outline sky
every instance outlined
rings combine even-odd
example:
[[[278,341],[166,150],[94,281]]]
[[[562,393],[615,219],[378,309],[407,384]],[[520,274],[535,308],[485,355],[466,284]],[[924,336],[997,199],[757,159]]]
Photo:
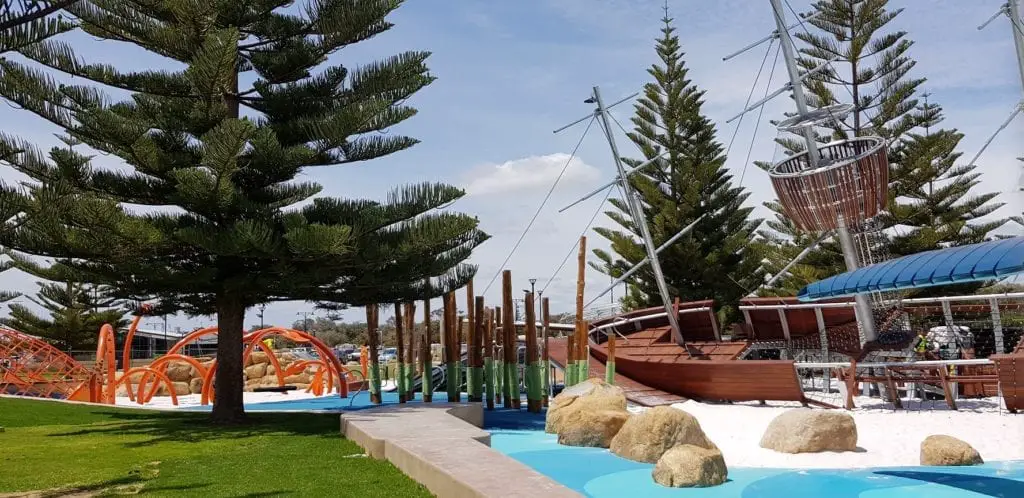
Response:
[[[409,1],[390,16],[394,29],[332,55],[330,62],[356,66],[408,50],[433,52],[427,63],[438,80],[408,101],[420,113],[390,130],[422,140],[411,149],[369,162],[309,169],[300,178],[322,184],[322,195],[381,199],[399,183],[441,181],[465,187],[467,195],[450,208],[475,215],[491,238],[476,250],[470,262],[480,265],[474,288],[490,305],[500,301],[500,270],[512,270],[515,292],[528,289],[531,277],[550,299],[552,312],[571,311],[575,297],[575,243],[603,204],[603,194],[561,213],[557,210],[614,178],[615,167],[608,144],[595,124],[584,137],[585,122],[556,134],[552,131],[591,113],[594,107],[583,102],[597,85],[607,103],[637,93],[650,78],[646,71],[656,60],[654,41],[661,34],[664,0],[527,0],[495,2],[447,0],[439,2]],[[959,150],[967,162],[1011,112],[1023,95],[1008,20],[1002,16],[983,31],[975,29],[1002,5],[1003,0],[942,1],[892,0],[889,7],[906,9],[890,24],[890,30],[905,30],[914,43],[908,55],[917,61],[911,75],[929,79],[923,88],[945,111],[945,125],[966,134]],[[751,194],[748,201],[760,218],[768,214],[761,204],[775,198],[766,174],[750,163],[782,157],[773,140],[778,134],[768,122],[792,108],[785,95],[766,104],[760,123],[756,112],[746,115],[740,127],[725,121],[743,110],[767,48],[766,43],[726,62],[721,58],[770,33],[775,26],[768,0],[668,0],[693,83],[706,90],[704,113],[717,124],[718,140],[729,148],[727,167]],[[978,162],[982,182],[976,192],[998,192],[1006,206],[992,215],[1004,217],[1022,213],[1020,163],[1014,159],[1024,154],[1024,119],[1022,115],[1001,133]],[[117,42],[101,42],[79,34],[70,36],[80,54],[91,61],[111,63],[125,69],[174,68],[166,61]],[[44,145],[54,145],[56,128],[36,116],[0,105],[0,122],[5,130]],[[274,303],[265,309],[264,323],[288,325],[313,308],[308,302]],[[768,85],[771,59],[753,93],[755,100],[785,83],[785,68],[780,60]],[[36,284],[30,276],[11,271],[0,274],[4,288],[33,293]],[[608,288],[609,277],[588,268],[585,294],[592,297]],[[169,328],[189,329],[214,322],[210,317],[169,317]],[[633,106],[628,101],[611,110],[616,120],[628,128]],[[618,129],[615,138],[622,155],[636,157],[639,152]],[[552,193],[516,251],[511,251],[550,189]],[[593,230],[586,231],[588,249],[608,247]],[[345,311],[345,321],[363,321],[362,308]],[[789,0],[798,12],[809,11],[810,0]],[[98,156],[96,163],[118,167],[116,159]],[[594,225],[609,226],[611,222],[598,212]],[[247,325],[260,323],[254,309],[246,317]],[[146,319],[145,328],[163,327],[156,319]],[[552,191],[552,184],[564,166],[566,171]],[[13,178],[8,168],[0,177],[9,182]],[[1007,227],[1005,233],[1020,234],[1019,227]],[[618,298],[618,290],[602,302]]]

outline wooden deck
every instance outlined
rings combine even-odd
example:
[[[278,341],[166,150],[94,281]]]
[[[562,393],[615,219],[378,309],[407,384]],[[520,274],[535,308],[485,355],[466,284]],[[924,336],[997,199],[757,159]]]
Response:
[[[684,397],[668,393],[639,383],[617,372],[615,376],[615,384],[624,390],[628,400],[641,406],[650,407],[678,403],[686,401]],[[549,359],[560,367],[564,367],[567,360],[567,348],[566,339],[557,339],[551,338],[549,342]],[[593,357],[589,358],[589,369],[591,377],[605,378],[605,365]]]

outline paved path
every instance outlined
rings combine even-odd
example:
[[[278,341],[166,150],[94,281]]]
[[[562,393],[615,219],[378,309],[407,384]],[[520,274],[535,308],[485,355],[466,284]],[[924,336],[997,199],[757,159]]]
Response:
[[[425,486],[430,491],[441,498],[486,497],[561,498],[581,495],[490,447],[490,433],[479,428],[483,425],[483,404],[416,403],[403,405],[392,405],[341,414],[341,431],[344,436],[363,447],[370,457],[389,460],[404,473]]]

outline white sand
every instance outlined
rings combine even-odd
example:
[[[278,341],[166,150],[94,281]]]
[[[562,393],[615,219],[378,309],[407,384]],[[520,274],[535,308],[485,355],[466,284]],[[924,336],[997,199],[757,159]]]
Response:
[[[859,408],[848,412],[855,418],[858,431],[858,445],[863,451],[842,453],[786,454],[761,448],[759,442],[770,421],[782,412],[800,405],[774,402],[769,407],[755,404],[706,404],[690,401],[672,405],[695,415],[707,435],[722,451],[728,466],[739,467],[786,468],[855,468],[889,466],[919,466],[920,443],[929,435],[944,434],[960,438],[973,446],[987,462],[1024,459],[1024,414],[1011,414],[999,409],[998,399],[976,400],[959,400],[960,410],[951,412],[942,402],[895,411],[884,405],[877,399],[857,397],[854,402]]]
[[[201,394],[191,394],[177,396],[178,406],[173,405],[169,396],[154,396],[150,402],[144,405],[140,405],[126,396],[117,396],[115,403],[118,406],[164,410],[185,408],[199,406],[201,402]],[[248,404],[308,399],[316,396],[303,390],[297,390],[284,393],[270,392],[243,392],[243,403]],[[394,381],[382,382],[382,390],[394,389],[395,385]],[[330,395],[336,397],[337,393],[332,391]]]

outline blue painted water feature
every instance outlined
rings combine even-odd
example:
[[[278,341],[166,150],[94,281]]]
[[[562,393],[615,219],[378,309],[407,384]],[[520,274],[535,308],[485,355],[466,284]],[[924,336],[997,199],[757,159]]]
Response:
[[[248,411],[298,411],[335,412],[364,409],[376,406],[370,403],[369,394],[366,390],[357,393],[353,392],[346,398],[342,398],[335,394],[318,397],[257,403],[246,403],[244,408]],[[383,404],[398,404],[398,395],[394,392],[381,392]],[[438,403],[447,402],[447,392],[434,392],[432,400]],[[194,406],[181,409],[195,411],[210,411],[213,406]],[[417,399],[410,402],[417,403],[421,402],[421,395],[417,393]],[[465,393],[461,398],[465,400]]]
[[[557,444],[556,436],[544,433],[544,415],[499,411],[487,412],[486,425],[492,436],[492,447],[582,494],[597,498],[626,496],[716,498],[879,498],[913,497],[930,498],[979,498],[983,497],[1016,498],[1024,497],[1024,461],[991,463],[969,467],[907,467],[846,470],[813,470],[729,468],[729,481],[718,487],[691,489],[678,489],[662,487],[653,481],[651,474],[654,465],[634,462],[616,456],[605,449],[568,447]]]

